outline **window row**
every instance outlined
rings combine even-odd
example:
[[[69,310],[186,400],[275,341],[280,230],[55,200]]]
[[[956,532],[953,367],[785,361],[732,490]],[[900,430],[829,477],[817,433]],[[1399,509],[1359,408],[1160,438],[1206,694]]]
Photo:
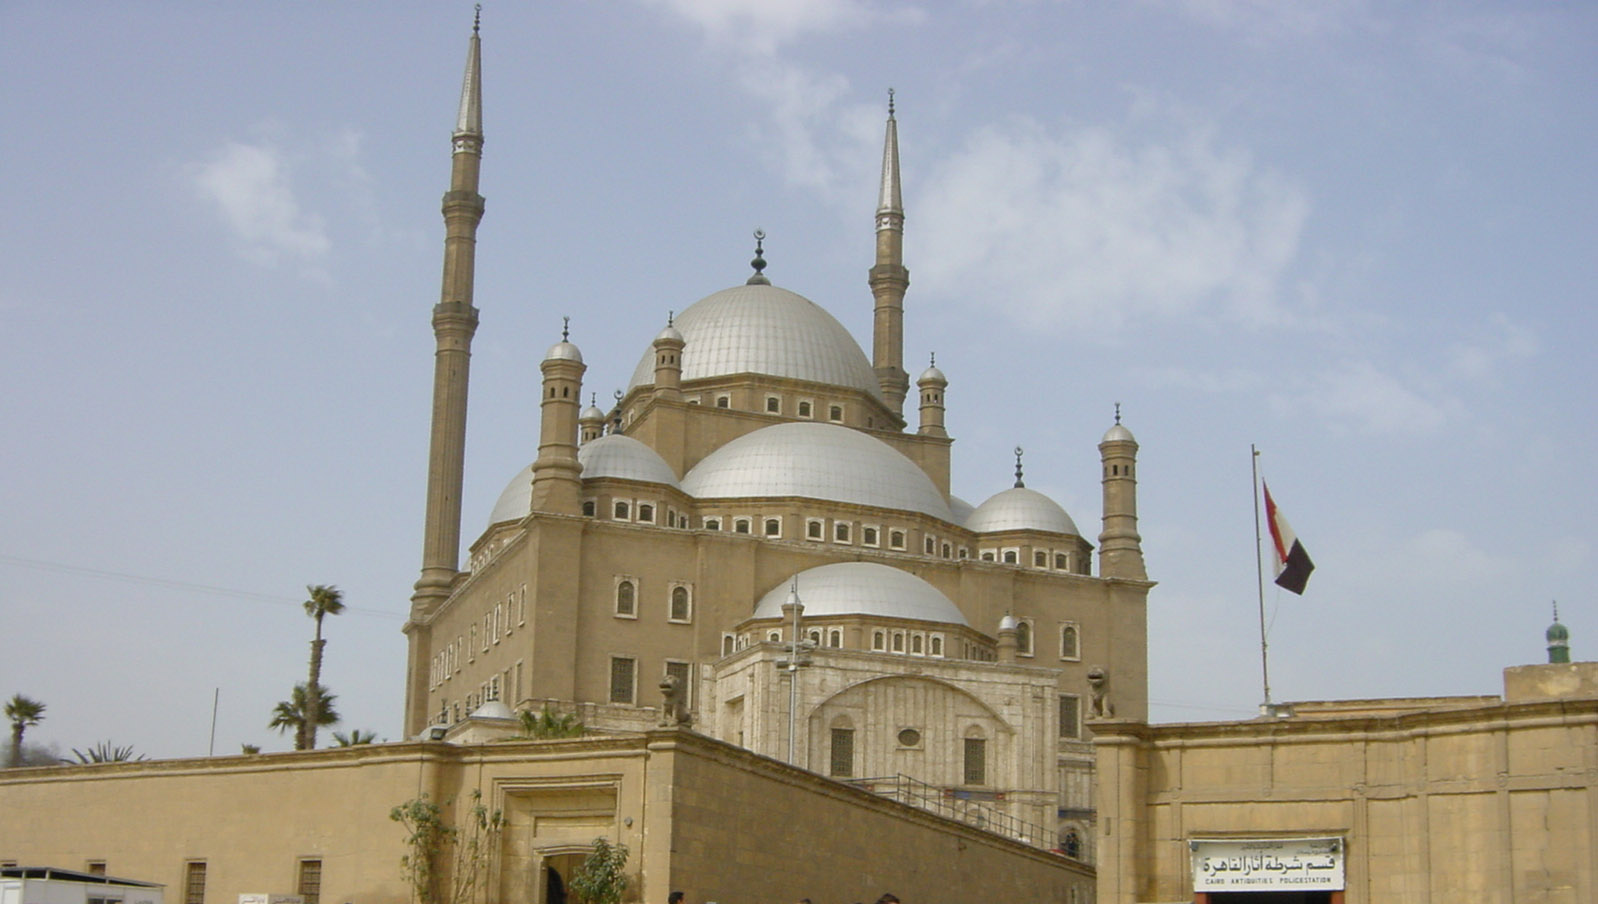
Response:
[[[296,872],[296,892],[303,900],[304,904],[319,904],[323,880],[322,859],[303,858],[298,860]],[[208,864],[206,860],[189,860],[184,864],[183,895],[183,904],[205,904]],[[103,864],[99,863],[102,868],[98,874],[103,875]]]
[[[1041,569],[1080,574],[1089,574],[1087,555],[1066,551],[1034,549],[1031,555],[1031,567]],[[980,560],[987,562],[995,562],[1012,565],[1023,565],[1023,550],[1019,547],[1006,547],[997,549],[984,549],[980,551]]]
[[[1079,626],[1074,622],[1065,622],[1060,625],[1058,636],[1058,655],[1061,660],[1080,661],[1081,642]],[[1029,617],[1019,618],[1016,630],[1017,655],[1030,657],[1035,655],[1036,635],[1034,620]]]
[[[945,657],[945,638],[944,634],[916,631],[877,629],[872,632],[870,646],[871,651],[940,658]],[[817,648],[845,649],[843,628],[808,628],[805,639]],[[750,636],[724,633],[722,637],[722,655],[727,656],[746,648],[751,641]],[[783,643],[784,639],[782,629],[770,629],[765,632],[764,641],[770,643]]]
[[[767,393],[763,397],[763,401],[759,409],[769,414],[781,415],[790,410],[798,417],[804,419],[818,419],[821,411],[825,410],[826,420],[836,423],[844,423],[845,409],[842,404],[819,403],[813,398],[786,399],[780,395]],[[732,407],[731,393],[722,392],[713,395],[711,404],[717,408],[728,409]],[[697,394],[684,397],[687,404],[702,404],[704,399],[703,395]]]
[[[636,619],[640,616],[640,579],[627,575],[616,575],[615,580],[614,603],[613,613],[617,618]],[[676,623],[692,623],[692,584],[671,581],[667,586],[665,605],[667,620]]]
[[[609,502],[608,517],[612,520],[639,523],[656,524],[659,517],[659,504],[654,501],[631,499],[613,499]],[[687,514],[678,512],[675,508],[667,506],[663,523],[666,527],[687,529],[690,525]],[[587,517],[598,517],[598,501],[594,499],[587,499],[582,502],[582,514]]]
[[[637,705],[639,698],[639,688],[637,684],[637,658],[624,656],[612,656],[610,662],[610,677],[608,701],[613,704]],[[680,660],[665,660],[662,675],[676,677],[679,686],[685,689],[685,700],[690,707],[693,700],[692,663]]]

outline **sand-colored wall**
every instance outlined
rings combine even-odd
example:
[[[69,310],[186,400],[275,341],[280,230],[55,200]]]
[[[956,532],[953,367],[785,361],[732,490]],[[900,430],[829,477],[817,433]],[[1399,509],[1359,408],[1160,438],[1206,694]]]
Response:
[[[1358,715],[1152,726],[1129,722],[1097,723],[1100,899],[1104,904],[1188,900],[1192,897],[1190,839],[1338,836],[1346,840],[1346,902],[1590,902],[1598,893],[1598,698],[1442,707],[1387,716]]]

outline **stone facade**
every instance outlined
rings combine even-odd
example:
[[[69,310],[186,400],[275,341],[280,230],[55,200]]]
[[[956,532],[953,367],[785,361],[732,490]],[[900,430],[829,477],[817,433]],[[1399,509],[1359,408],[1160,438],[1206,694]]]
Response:
[[[1095,722],[1100,787],[1099,900],[1105,904],[1206,900],[1195,892],[1195,864],[1204,843],[1332,837],[1341,843],[1342,888],[1319,899],[1334,902],[1586,902],[1598,899],[1598,693],[1598,662],[1518,667],[1506,670],[1506,696],[1354,701],[1294,705],[1291,716],[1243,722],[1149,725],[1134,721]]]
[[[567,876],[597,836],[627,845],[633,887],[626,901],[664,901],[670,890],[684,890],[690,901],[869,900],[889,889],[907,901],[964,903],[996,894],[1016,900],[1091,901],[1094,874],[1086,866],[688,732],[671,730],[622,737],[464,745],[418,741],[284,754],[0,770],[0,861],[85,868],[92,860],[112,875],[164,883],[169,904],[231,904],[242,893],[313,893],[306,904],[405,902],[413,898],[399,871],[405,834],[389,817],[391,807],[422,795],[453,803],[445,812],[455,821],[475,790],[507,819],[479,901],[547,904],[551,870]],[[203,864],[203,886],[191,890],[192,864]],[[306,887],[307,864],[314,864],[315,886]]]

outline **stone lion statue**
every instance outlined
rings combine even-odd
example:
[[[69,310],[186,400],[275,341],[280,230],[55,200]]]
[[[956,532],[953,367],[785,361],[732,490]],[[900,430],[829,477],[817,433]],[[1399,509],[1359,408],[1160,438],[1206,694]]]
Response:
[[[1087,672],[1087,681],[1089,686],[1090,698],[1088,718],[1114,718],[1114,708],[1108,694],[1108,677],[1107,670],[1101,666],[1094,666]]]
[[[687,689],[677,676],[668,674],[661,679],[659,686],[663,699],[659,723],[659,727],[689,727],[692,722],[692,716],[687,704]]]

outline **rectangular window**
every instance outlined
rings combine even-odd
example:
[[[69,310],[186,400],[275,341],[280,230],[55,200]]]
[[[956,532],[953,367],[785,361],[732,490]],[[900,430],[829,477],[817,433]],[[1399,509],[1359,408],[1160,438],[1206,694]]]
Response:
[[[964,745],[963,779],[965,785],[986,785],[985,764],[985,739],[975,738],[965,738]]]
[[[184,886],[184,904],[204,904],[207,866],[205,861],[191,861],[186,864]]]
[[[636,659],[622,657],[611,657],[611,665],[609,703],[630,704],[634,702],[634,680],[636,664]]]
[[[297,892],[304,900],[304,904],[319,904],[320,892],[322,880],[322,861],[318,859],[300,860]]]
[[[835,728],[831,730],[830,761],[829,776],[844,778],[852,777],[854,753],[854,731],[850,729]]]
[[[1076,739],[1081,738],[1080,719],[1080,696],[1061,694],[1059,698],[1059,734],[1061,738]]]
[[[666,661],[665,666],[665,674],[677,678],[678,686],[684,689],[684,702],[690,706],[692,702],[691,663],[682,661]]]
[[[494,628],[493,639],[494,643],[499,643],[501,639],[502,626],[508,627],[508,623],[504,617],[504,609],[502,604],[496,604],[493,616],[493,624]]]

